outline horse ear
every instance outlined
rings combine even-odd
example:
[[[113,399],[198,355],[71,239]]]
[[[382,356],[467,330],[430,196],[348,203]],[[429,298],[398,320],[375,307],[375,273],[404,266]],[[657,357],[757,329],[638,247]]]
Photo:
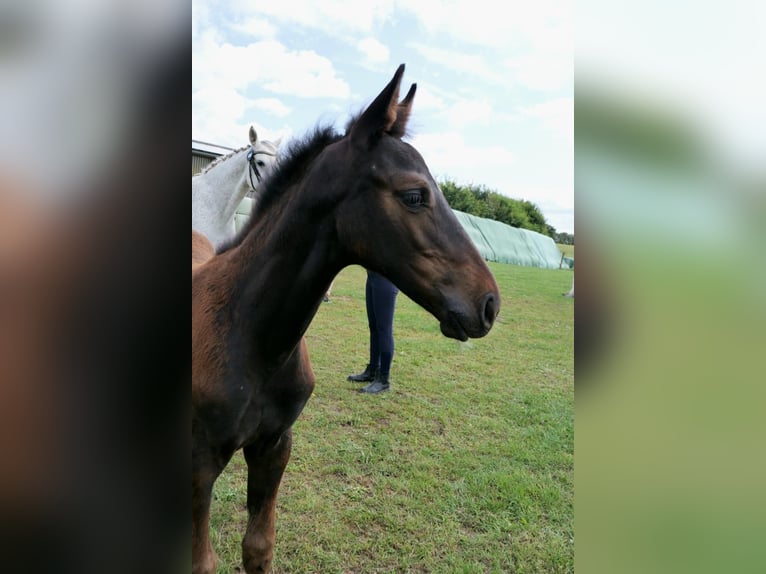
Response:
[[[401,64],[388,84],[354,123],[350,132],[351,141],[367,146],[371,139],[380,134],[389,131],[396,123],[398,108],[397,104],[399,88],[405,65]]]
[[[253,126],[251,124],[249,131],[249,139],[251,144],[254,145],[257,141],[258,137],[256,132]]]
[[[411,109],[417,85],[413,83],[405,98],[397,105],[396,120],[388,131],[392,136],[400,138],[406,133],[406,127],[411,111]]]

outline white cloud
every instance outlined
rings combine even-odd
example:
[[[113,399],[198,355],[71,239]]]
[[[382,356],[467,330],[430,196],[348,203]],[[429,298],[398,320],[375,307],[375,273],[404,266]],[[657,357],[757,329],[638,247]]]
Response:
[[[346,98],[351,94],[348,84],[338,77],[330,60],[311,51],[291,51],[277,41],[265,40],[242,46],[216,42],[214,37],[209,36],[199,41],[199,48],[192,53],[194,86],[209,86],[222,85],[241,90],[254,87],[280,94],[311,98],[315,97]]]
[[[521,85],[532,90],[551,91],[571,86],[573,79],[573,56],[574,44],[573,21],[573,2],[557,0],[531,3],[520,0],[510,0],[502,5],[502,12],[498,13],[498,4],[493,0],[469,0],[446,3],[438,0],[403,4],[401,8],[412,12],[421,24],[432,36],[441,38],[440,45],[450,48],[435,48],[431,41],[416,42],[414,47],[430,61],[453,70],[476,76],[496,85],[514,86]]]
[[[491,121],[493,116],[491,105],[485,100],[460,100],[451,106],[448,112],[448,120],[451,126],[460,128],[470,126],[485,125]]]
[[[276,98],[257,98],[251,104],[256,108],[263,110],[276,117],[285,117],[289,115],[291,111],[291,109],[283,104],[282,101]]]
[[[243,96],[235,90],[218,87],[199,90],[192,93],[192,138],[220,145],[236,148],[247,145],[249,125],[253,125],[261,138],[274,141],[280,137],[285,141],[293,133],[288,127],[277,130],[270,129],[258,121],[264,119],[262,114],[252,113],[253,108],[261,108],[265,105],[278,107],[278,100],[267,99],[251,100]]]
[[[496,0],[420,0],[414,3],[401,0],[372,0],[350,3],[345,0],[283,0],[279,2],[252,2],[248,0],[232,0],[230,4],[236,29],[264,37],[276,37],[272,23],[317,30],[355,46],[365,55],[368,65],[388,61],[388,48],[370,36],[384,24],[398,19],[413,18],[427,34],[411,45],[429,60],[452,71],[459,71],[478,76],[497,85],[522,85],[533,90],[550,91],[570,86],[573,79],[573,63],[574,35],[573,20],[574,0],[543,0],[531,4],[525,0],[508,0],[499,12]],[[201,13],[208,5],[198,0],[196,10]],[[435,48],[434,38],[439,40],[438,45],[450,48]]]
[[[286,117],[292,111],[277,98],[269,97],[269,93],[306,98],[324,97],[345,100],[351,95],[348,84],[338,77],[331,61],[311,51],[291,51],[275,40],[263,40],[238,47],[220,40],[220,33],[204,24],[204,20],[200,18],[197,38],[192,55],[193,69],[192,89],[193,107],[192,125],[194,137],[234,148],[245,144],[239,131],[249,124],[248,111],[253,109],[267,112],[275,117]]]
[[[522,108],[522,113],[526,115],[540,120],[545,128],[564,140],[570,142],[574,141],[574,98],[557,98]]]
[[[573,85],[574,75],[574,62],[571,50],[567,53],[559,53],[542,50],[532,52],[516,57],[509,58],[502,64],[508,71],[508,76],[512,78],[518,83],[530,89],[540,91],[554,91],[564,87]]]
[[[311,52],[299,52],[293,57],[284,58],[284,67],[277,73],[272,73],[269,78],[264,78],[263,87],[270,91],[279,94],[291,95],[306,98],[315,98],[319,97],[345,99],[350,95],[350,89],[346,81],[336,77],[334,68],[330,60]]]
[[[196,0],[192,0],[192,41],[194,44],[201,34],[201,29],[208,25],[208,14],[207,5]]]
[[[389,59],[389,51],[388,47],[372,37],[365,37],[357,43],[357,47],[369,64],[378,64],[387,62]]]
[[[510,87],[521,86],[538,91],[553,91],[572,86],[574,74],[574,66],[571,48],[569,52],[538,51],[524,52],[512,57],[506,57],[510,50],[501,50],[489,57],[481,52],[466,52],[465,48],[445,49],[419,43],[415,43],[411,46],[429,61],[449,69],[453,74],[457,72],[476,77],[493,85]]]
[[[269,21],[263,18],[253,16],[240,20],[233,20],[226,25],[231,29],[248,35],[252,37],[267,39],[273,39],[277,37],[277,28]]]
[[[474,182],[492,186],[499,183],[486,180],[486,168],[491,167],[505,171],[509,165],[515,161],[515,155],[509,150],[501,146],[492,146],[482,147],[466,144],[461,134],[457,132],[448,132],[415,135],[412,142],[424,158],[434,177],[448,176],[462,182]]]
[[[282,0],[274,2],[253,2],[249,0],[234,0],[233,4],[236,10],[245,15],[253,15],[257,14],[270,16],[284,23],[293,23],[307,28],[320,29],[330,34],[347,33],[370,33],[375,25],[381,23],[390,17],[394,10],[394,0],[367,0],[363,2],[349,2],[345,0],[324,0],[320,2],[313,0]]]
[[[572,52],[574,0],[541,0],[531,3],[526,0],[506,0],[501,6],[494,0],[454,0],[448,3],[441,0],[421,0],[417,2],[401,1],[397,7],[414,15],[424,29],[434,36],[447,36],[469,45],[502,48],[540,48],[546,46],[565,46]]]
[[[234,127],[242,121],[248,105],[247,99],[235,90],[219,87],[199,89],[192,93],[192,137],[224,146],[239,147],[247,142],[247,133],[244,129],[240,134]]]
[[[496,63],[477,53],[467,53],[463,50],[458,49],[450,50],[435,47],[429,44],[415,43],[410,45],[430,62],[438,64],[450,70],[451,73],[459,72],[479,77],[493,84],[501,84],[506,81],[503,75],[498,72]]]

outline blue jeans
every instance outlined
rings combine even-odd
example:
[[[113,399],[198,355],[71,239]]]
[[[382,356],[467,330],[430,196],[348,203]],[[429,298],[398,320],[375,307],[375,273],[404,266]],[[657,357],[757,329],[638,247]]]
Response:
[[[394,284],[381,275],[368,270],[366,285],[366,305],[368,322],[370,333],[370,364],[374,368],[378,368],[384,377],[388,377],[394,353],[393,320],[396,298],[399,291]]]

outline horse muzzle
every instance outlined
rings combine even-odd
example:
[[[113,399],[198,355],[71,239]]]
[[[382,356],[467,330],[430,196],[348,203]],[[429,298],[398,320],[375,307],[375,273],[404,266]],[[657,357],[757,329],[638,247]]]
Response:
[[[440,321],[440,328],[443,335],[465,342],[469,338],[480,338],[486,335],[492,327],[499,311],[500,305],[500,298],[498,293],[489,292],[484,295],[473,310],[461,309],[459,305],[448,305],[446,316]]]

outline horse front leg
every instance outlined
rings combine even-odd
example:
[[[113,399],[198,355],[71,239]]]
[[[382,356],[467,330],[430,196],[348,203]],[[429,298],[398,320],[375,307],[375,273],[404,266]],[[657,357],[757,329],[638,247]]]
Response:
[[[228,463],[231,457],[231,453],[224,453],[217,451],[203,438],[205,434],[197,423],[193,421],[192,430],[192,439],[193,443],[192,454],[192,574],[216,574],[217,556],[210,541],[209,532],[210,508],[214,483]]]
[[[242,543],[244,568],[247,574],[266,573],[270,570],[275,540],[275,511],[278,489],[285,468],[290,457],[292,439],[291,429],[287,429],[274,445],[265,449],[260,444],[242,448],[248,467],[248,480],[247,503],[249,518],[246,533]]]
[[[193,470],[192,479],[192,574],[216,574],[217,557],[209,538],[209,516],[213,485],[219,473],[209,465],[203,465]]]

